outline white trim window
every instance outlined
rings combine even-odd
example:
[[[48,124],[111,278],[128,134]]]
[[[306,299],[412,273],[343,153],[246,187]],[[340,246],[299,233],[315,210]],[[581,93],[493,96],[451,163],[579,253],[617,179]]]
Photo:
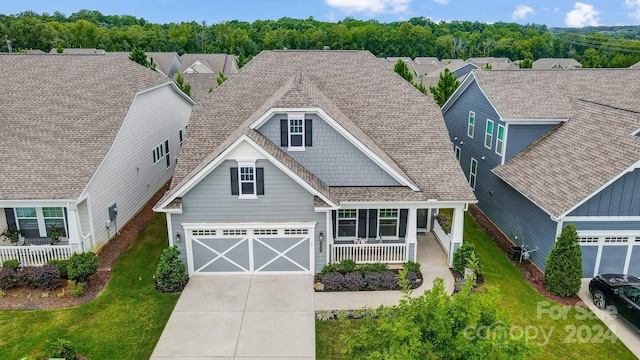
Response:
[[[469,183],[472,189],[475,190],[476,185],[477,167],[477,161],[473,158],[471,158],[471,161],[469,175]]]
[[[256,198],[256,181],[255,166],[240,165],[238,169],[239,175],[239,188],[240,194],[238,195],[242,198]]]
[[[494,122],[491,120],[487,119],[484,143],[485,147],[491,149],[492,145],[493,134]]]
[[[496,154],[502,156],[504,151],[504,143],[505,127],[502,125],[498,125],[497,129],[496,144]]]
[[[455,146],[455,155],[456,159],[460,164],[461,154],[461,148],[459,146]]]
[[[473,138],[474,134],[475,124],[475,113],[471,111],[469,112],[468,127],[467,135],[472,138]]]
[[[154,165],[158,163],[163,157],[166,159],[166,163],[167,169],[171,165],[169,153],[169,141],[167,138],[166,140],[155,147],[152,152],[153,152],[153,161]]]
[[[304,118],[299,118],[289,118],[289,149],[295,148],[299,149],[304,147],[305,142],[304,139]]]
[[[32,238],[37,232],[37,236],[41,236],[39,225],[38,216],[36,208],[32,207],[26,208],[15,208],[15,212],[17,224],[19,229],[23,231],[23,234],[27,237],[31,236]]]
[[[183,145],[185,130],[186,132],[186,126],[183,128],[179,129],[179,143],[181,147]]]
[[[19,207],[15,208],[15,212],[18,228],[23,231],[25,237],[47,237],[52,225],[53,225],[59,230],[63,232],[62,236],[66,236],[66,221],[63,207],[44,207],[40,208],[32,207]]]
[[[52,230],[52,226],[56,226],[56,229],[61,230],[64,234],[61,236],[66,236],[65,225],[64,213],[63,208],[59,207],[43,207],[42,209],[43,213],[44,223],[46,231],[48,232]]]
[[[337,216],[337,238],[347,238],[352,239],[357,237],[358,223],[358,209],[339,209]]]
[[[390,238],[398,238],[399,218],[399,209],[379,209],[378,218],[378,233],[381,239]]]

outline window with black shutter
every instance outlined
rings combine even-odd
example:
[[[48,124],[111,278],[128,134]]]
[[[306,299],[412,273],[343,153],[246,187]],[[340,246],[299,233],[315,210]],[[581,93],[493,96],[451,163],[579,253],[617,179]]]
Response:
[[[231,195],[237,195],[241,198],[247,198],[249,199],[258,197],[255,195],[264,195],[264,168],[260,167],[256,167],[253,165],[239,164],[239,166],[230,168],[231,188]]]

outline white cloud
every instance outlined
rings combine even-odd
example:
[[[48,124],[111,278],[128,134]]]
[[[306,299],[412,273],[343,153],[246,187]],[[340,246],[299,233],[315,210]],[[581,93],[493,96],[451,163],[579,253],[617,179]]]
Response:
[[[626,5],[624,6],[633,10],[629,15],[633,18],[640,20],[640,0],[625,0],[624,5]]]
[[[569,27],[600,26],[600,20],[598,17],[599,13],[592,5],[579,2],[574,3],[574,9],[567,13],[565,17],[565,24]]]
[[[449,0],[432,0],[435,2],[439,4],[440,4],[444,5],[449,3]]]
[[[328,5],[336,8],[343,12],[350,14],[353,13],[365,13],[369,14],[390,13],[398,13],[407,12],[409,9],[409,5],[412,0],[325,0]]]
[[[535,13],[534,9],[528,6],[522,5],[517,5],[516,9],[515,10],[512,14],[512,18],[515,20],[521,19],[525,19],[529,14],[535,14]]]

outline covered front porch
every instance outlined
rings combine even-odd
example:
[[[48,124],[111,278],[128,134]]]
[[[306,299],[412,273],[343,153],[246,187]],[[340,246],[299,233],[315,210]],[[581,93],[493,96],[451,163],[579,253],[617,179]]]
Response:
[[[447,208],[453,210],[447,213],[452,214],[449,219],[450,229],[444,230],[437,220],[440,208],[433,207],[427,208],[414,206],[406,208],[359,208],[334,210],[327,212],[327,222],[328,226],[327,233],[332,234],[328,240],[328,250],[327,263],[334,263],[349,259],[361,264],[381,262],[391,264],[401,264],[408,261],[419,262],[418,255],[419,251],[418,247],[428,243],[437,245],[444,251],[447,265],[451,265],[453,261],[453,253],[462,244],[465,204],[450,204]]]

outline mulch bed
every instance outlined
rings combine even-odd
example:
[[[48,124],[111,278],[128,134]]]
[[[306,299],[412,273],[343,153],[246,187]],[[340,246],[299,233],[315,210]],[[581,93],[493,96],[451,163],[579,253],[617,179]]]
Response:
[[[81,296],[76,297],[69,295],[66,280],[64,285],[53,291],[48,291],[18,287],[8,290],[0,301],[0,310],[22,310],[53,309],[77,306],[91,301],[101,294],[110,279],[112,266],[116,259],[130,247],[138,236],[148,225],[156,214],[152,209],[168,189],[167,183],[153,197],[135,217],[121,229],[119,234],[110,240],[97,254],[100,262],[100,267],[97,273],[89,278]],[[63,288],[66,293],[64,297],[57,297]],[[44,293],[48,293],[48,297],[43,297]]]
[[[528,283],[538,292],[549,299],[568,306],[586,306],[579,297],[572,298],[565,298],[552,294],[547,290],[544,275],[541,270],[528,260],[521,263],[516,261],[510,260],[521,272]],[[507,256],[510,247],[515,246],[499,228],[475,205],[469,205],[469,213],[475,220],[479,226]]]

